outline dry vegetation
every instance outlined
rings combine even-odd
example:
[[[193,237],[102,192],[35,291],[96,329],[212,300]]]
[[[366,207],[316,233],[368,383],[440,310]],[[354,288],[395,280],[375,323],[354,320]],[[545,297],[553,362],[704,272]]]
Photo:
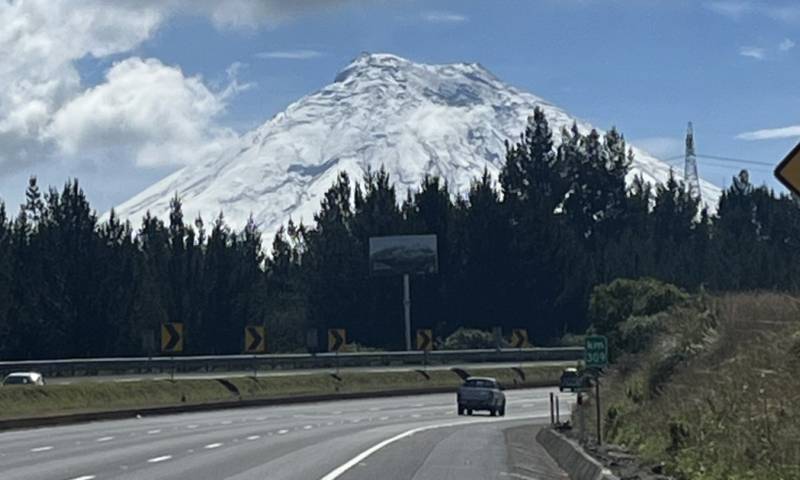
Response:
[[[753,293],[710,297],[702,295],[656,316],[659,332],[641,354],[623,354],[604,382],[604,424],[609,440],[637,451],[647,461],[665,463],[668,471],[680,479],[800,479],[800,299],[779,294]]]

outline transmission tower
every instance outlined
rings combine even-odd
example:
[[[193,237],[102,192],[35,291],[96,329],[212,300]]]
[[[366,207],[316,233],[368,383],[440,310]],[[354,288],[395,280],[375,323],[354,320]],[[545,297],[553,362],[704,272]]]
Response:
[[[684,178],[684,182],[689,193],[693,197],[699,200],[701,199],[701,194],[694,143],[693,127],[691,122],[689,122],[686,137],[685,159]]]

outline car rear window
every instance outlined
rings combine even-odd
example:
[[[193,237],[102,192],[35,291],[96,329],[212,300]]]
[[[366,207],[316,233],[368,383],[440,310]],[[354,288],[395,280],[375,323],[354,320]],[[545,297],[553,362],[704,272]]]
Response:
[[[494,382],[487,380],[467,380],[464,384],[465,387],[476,388],[495,388],[496,386]]]
[[[31,383],[29,378],[20,376],[13,376],[11,377],[7,377],[4,382],[4,385],[15,385],[26,384]]]

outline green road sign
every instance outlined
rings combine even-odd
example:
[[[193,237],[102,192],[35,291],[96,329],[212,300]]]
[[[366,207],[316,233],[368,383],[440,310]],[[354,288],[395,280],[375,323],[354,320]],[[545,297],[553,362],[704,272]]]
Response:
[[[587,368],[600,368],[605,367],[608,363],[608,350],[607,337],[594,335],[592,336],[587,336],[585,340],[585,363]]]

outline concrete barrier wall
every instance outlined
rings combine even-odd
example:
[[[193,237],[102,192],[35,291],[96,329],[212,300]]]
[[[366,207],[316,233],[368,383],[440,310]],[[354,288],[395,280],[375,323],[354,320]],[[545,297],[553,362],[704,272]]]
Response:
[[[599,462],[585,452],[579,444],[550,428],[543,428],[538,433],[537,440],[549,454],[569,476],[573,480],[620,480]]]

